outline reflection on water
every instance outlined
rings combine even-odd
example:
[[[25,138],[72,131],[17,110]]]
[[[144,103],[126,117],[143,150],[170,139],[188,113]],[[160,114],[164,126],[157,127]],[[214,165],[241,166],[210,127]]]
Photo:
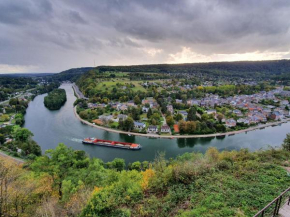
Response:
[[[225,139],[227,137],[224,135],[220,136],[216,136],[216,139],[221,140]]]
[[[123,158],[128,162],[149,160],[153,160],[157,152],[165,152],[167,158],[175,157],[183,153],[195,151],[204,153],[208,148],[213,146],[220,150],[230,150],[234,149],[247,148],[252,151],[263,148],[267,148],[269,144],[273,147],[281,145],[287,133],[290,133],[290,123],[284,124],[274,127],[268,127],[262,130],[253,131],[243,134],[239,134],[231,136],[224,136],[201,138],[190,138],[186,139],[182,138],[174,139],[148,138],[146,137],[130,136],[123,134],[112,133],[83,124],[74,116],[73,109],[73,103],[76,99],[74,95],[70,84],[65,84],[60,87],[65,89],[67,94],[67,101],[63,107],[57,111],[50,111],[43,106],[44,95],[37,96],[34,101],[30,103],[25,116],[25,126],[33,132],[35,141],[41,146],[43,152],[48,149],[54,148],[61,142],[75,149],[80,149],[85,151],[92,157],[97,157],[106,161],[110,161],[117,157]],[[84,137],[97,137],[101,139],[137,143],[142,144],[142,150],[138,151],[134,151],[118,149],[89,145],[83,145],[81,142]]]

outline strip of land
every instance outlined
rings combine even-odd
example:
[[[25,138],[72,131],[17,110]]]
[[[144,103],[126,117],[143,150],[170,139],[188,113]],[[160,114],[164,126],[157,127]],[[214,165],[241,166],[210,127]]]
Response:
[[[224,136],[238,134],[263,128],[267,127],[274,126],[290,121],[290,118],[285,119],[281,121],[273,122],[256,126],[241,130],[228,132],[222,133],[209,134],[197,135],[167,135],[149,134],[145,134],[132,132],[128,132],[109,128],[97,125],[95,125],[87,121],[82,119],[77,113],[76,111],[76,107],[74,107],[74,113],[77,118],[78,119],[83,123],[93,127],[111,132],[123,134],[128,134],[138,136],[148,137],[155,138],[166,138],[170,139],[175,138],[203,138],[220,136]]]

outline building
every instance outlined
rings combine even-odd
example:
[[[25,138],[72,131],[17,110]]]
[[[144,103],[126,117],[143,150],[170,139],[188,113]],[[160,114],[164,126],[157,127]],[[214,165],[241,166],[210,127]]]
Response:
[[[281,112],[275,111],[270,115],[270,117],[271,119],[279,121],[277,120],[280,120],[284,118],[283,114],[279,113]]]
[[[117,110],[120,111],[124,111],[128,109],[128,106],[124,104],[118,104],[117,106]]]
[[[249,126],[250,122],[248,119],[243,118],[239,118],[237,121],[237,123],[242,124],[248,124]]]
[[[171,112],[171,114],[174,114],[174,110],[172,105],[168,105],[167,107],[167,111]]]
[[[171,131],[170,127],[168,125],[164,125],[162,126],[161,127],[161,133],[170,133]]]
[[[280,103],[281,106],[285,106],[289,105],[289,101],[287,100],[282,100]]]
[[[182,115],[185,121],[187,119],[188,113],[185,111],[179,111],[178,113]]]
[[[111,115],[101,115],[100,114],[99,119],[104,122],[108,122],[113,119],[113,116]]]
[[[216,115],[216,110],[214,109],[210,109],[212,110],[208,110],[205,112],[209,115],[214,114],[212,115]]]
[[[240,117],[241,116],[243,116],[242,112],[240,110],[236,109],[232,111],[234,112],[233,113]]]
[[[118,117],[119,120],[125,120],[129,117],[128,116],[123,114],[119,114]]]
[[[150,125],[147,129],[147,133],[157,133],[158,131],[158,127],[154,125]]]
[[[233,119],[230,119],[226,120],[226,125],[225,123],[226,127],[235,127],[236,125],[236,121]]]
[[[141,122],[138,122],[134,121],[134,128],[136,129],[140,129],[138,130],[143,129],[146,127],[145,123]]]
[[[149,109],[150,108],[148,108],[144,106],[142,108],[142,112],[147,113]]]

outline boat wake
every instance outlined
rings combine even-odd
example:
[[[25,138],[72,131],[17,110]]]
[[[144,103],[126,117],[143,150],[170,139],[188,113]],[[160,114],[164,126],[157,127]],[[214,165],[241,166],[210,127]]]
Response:
[[[82,143],[82,139],[74,138],[70,138],[68,139],[74,142],[81,143]]]

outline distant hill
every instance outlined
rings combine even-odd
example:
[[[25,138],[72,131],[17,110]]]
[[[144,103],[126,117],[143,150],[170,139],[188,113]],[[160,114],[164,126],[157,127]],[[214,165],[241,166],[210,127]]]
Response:
[[[46,79],[50,81],[60,82],[68,80],[72,81],[76,81],[79,77],[81,75],[95,68],[91,67],[83,67],[81,68],[74,68],[63,71],[59,73],[12,73],[0,74],[0,77],[21,77],[38,78],[42,78]]]
[[[84,67],[82,68],[73,68],[68,70],[62,71],[62,72],[47,76],[46,78],[50,79],[48,80],[59,81],[67,81],[65,80],[76,81],[79,77],[79,76],[95,68],[91,67]]]
[[[173,64],[163,64],[143,65],[121,66],[100,66],[96,68],[100,71],[107,71],[138,72],[166,73],[205,73],[219,76],[223,76],[256,77],[271,77],[279,79],[290,78],[290,60],[273,60],[269,61],[248,61],[226,62],[195,63]]]
[[[40,77],[47,76],[55,74],[56,73],[7,73],[5,74],[0,74],[0,77]]]

